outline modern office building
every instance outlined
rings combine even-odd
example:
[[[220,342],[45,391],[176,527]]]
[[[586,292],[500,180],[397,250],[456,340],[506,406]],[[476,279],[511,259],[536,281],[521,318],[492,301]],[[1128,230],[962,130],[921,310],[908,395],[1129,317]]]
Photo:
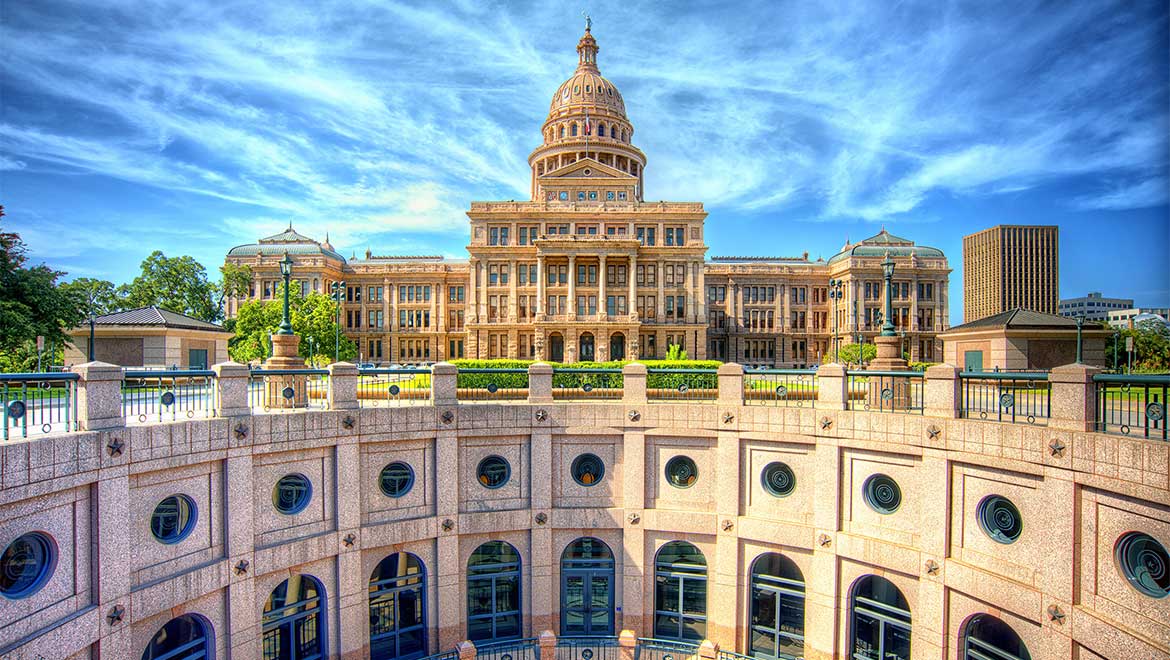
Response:
[[[1134,300],[1121,298],[1106,298],[1099,292],[1090,292],[1086,296],[1075,298],[1063,299],[1059,301],[1059,315],[1070,317],[1083,316],[1086,320],[1097,321],[1106,321],[1110,312],[1117,310],[1126,310],[1134,307]]]
[[[1143,318],[1149,318],[1156,317],[1160,318],[1164,321],[1170,320],[1170,308],[1152,308],[1133,307],[1125,309],[1115,310],[1108,313],[1107,320],[1110,326],[1117,328],[1127,328],[1138,322]]]
[[[1059,267],[1058,226],[999,225],[964,237],[963,246],[964,323],[1018,308],[1049,314],[1057,314],[1059,293]]]

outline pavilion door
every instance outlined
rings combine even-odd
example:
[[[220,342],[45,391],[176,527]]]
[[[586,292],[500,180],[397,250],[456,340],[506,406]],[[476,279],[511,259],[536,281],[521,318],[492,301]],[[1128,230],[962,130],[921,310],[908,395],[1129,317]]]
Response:
[[[565,570],[562,574],[561,605],[561,634],[567,636],[610,636],[614,634],[614,613],[613,588],[614,572],[612,568],[604,569],[581,569]]]
[[[548,357],[551,362],[563,362],[564,358],[564,341],[562,336],[558,334],[554,334],[549,337],[549,353]]]
[[[980,350],[964,351],[964,370],[970,372],[978,372],[983,370],[983,352]]]

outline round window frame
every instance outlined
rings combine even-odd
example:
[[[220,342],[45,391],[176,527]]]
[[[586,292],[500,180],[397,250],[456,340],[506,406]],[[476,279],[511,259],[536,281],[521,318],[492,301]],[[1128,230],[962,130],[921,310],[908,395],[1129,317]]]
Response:
[[[587,488],[595,486],[604,480],[606,472],[605,463],[600,457],[595,454],[587,452],[581,454],[574,458],[570,466],[570,473],[574,481],[579,485]],[[596,479],[591,483],[584,483],[577,472],[583,462],[590,459],[596,460],[599,467],[599,473]]]
[[[1016,542],[1023,533],[1023,523],[1022,514],[1013,502],[1002,495],[992,494],[983,498],[977,506],[976,515],[980,528],[989,539],[1004,545],[1009,545]],[[1008,535],[995,525],[992,507],[997,504],[1003,504],[1008,507],[1018,521],[1018,529],[1013,537]]]
[[[505,458],[501,456],[493,454],[483,458],[478,462],[476,470],[476,480],[480,486],[490,490],[500,489],[508,484],[511,478],[511,466],[509,461]],[[485,464],[493,460],[497,460],[503,463],[505,470],[504,476],[500,483],[493,485],[485,483],[482,479]]]
[[[1119,572],[1132,589],[1145,596],[1157,600],[1164,600],[1170,597],[1170,586],[1161,594],[1154,593],[1139,581],[1125,556],[1130,545],[1139,540],[1148,539],[1159,547],[1165,557],[1163,560],[1167,570],[1170,571],[1170,550],[1157,539],[1148,533],[1136,531],[1130,531],[1120,536],[1115,544],[1114,557]]]
[[[760,475],[762,487],[771,495],[778,498],[788,497],[794,493],[796,486],[796,480],[795,473],[789,465],[780,461],[773,461],[765,465]],[[769,472],[774,469],[778,469],[787,472],[791,485],[786,491],[781,491],[773,486],[768,478]]]
[[[18,590],[0,590],[0,598],[7,600],[19,600],[31,597],[43,589],[52,578],[57,567],[59,552],[55,539],[46,532],[38,530],[22,534],[8,543],[0,553],[0,571],[3,571],[2,563],[3,559],[17,542],[27,538],[33,538],[44,550],[44,561],[42,561],[37,574],[28,584]]]
[[[404,461],[392,461],[382,468],[379,474],[378,482],[381,492],[388,497],[397,499],[405,496],[411,492],[415,483],[415,473],[411,465]],[[395,493],[389,492],[386,487],[385,478],[387,471],[396,466],[400,466],[405,468],[409,477],[401,492]]]
[[[902,502],[902,493],[901,488],[897,481],[892,477],[883,473],[876,473],[871,475],[864,481],[862,489],[864,499],[866,503],[872,510],[881,515],[891,515],[895,513],[900,509]],[[877,486],[875,484],[882,479],[888,480],[890,484],[894,487],[897,497],[896,502],[892,508],[881,504],[878,500],[874,492]]]
[[[186,539],[194,529],[198,519],[198,507],[190,496],[180,493],[175,493],[160,500],[152,511],[150,523],[152,537],[157,541],[165,545],[174,545]],[[170,498],[174,498],[185,503],[189,512],[187,519],[173,537],[163,538],[156,532],[154,521],[159,507]]]
[[[699,478],[699,472],[696,462],[690,457],[682,454],[671,457],[667,462],[664,469],[665,477],[669,485],[674,488],[683,489],[687,489],[693,487]],[[678,484],[672,476],[672,467],[684,461],[689,463],[694,472],[694,477],[691,483],[683,485]]]
[[[312,500],[313,494],[313,488],[312,481],[306,476],[300,473],[293,472],[285,475],[278,479],[273,488],[272,495],[274,508],[280,513],[284,515],[296,515],[304,511]],[[306,485],[303,498],[288,509],[282,509],[278,503],[279,502],[278,493],[282,483],[291,478],[296,478],[303,479]]]

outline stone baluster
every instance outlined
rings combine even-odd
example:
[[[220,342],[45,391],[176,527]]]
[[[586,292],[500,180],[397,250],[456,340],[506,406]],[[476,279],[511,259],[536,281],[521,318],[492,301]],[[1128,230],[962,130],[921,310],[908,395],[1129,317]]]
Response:
[[[95,361],[75,366],[72,371],[79,374],[77,401],[77,417],[80,431],[89,431],[119,428],[126,426],[122,408],[122,389],[123,375],[121,366]]]
[[[212,370],[216,375],[214,386],[214,405],[219,417],[230,417],[250,415],[251,409],[248,398],[248,391],[250,379],[250,368],[246,365],[234,362],[224,362],[212,366]]]
[[[359,372],[356,365],[346,362],[338,362],[328,366],[329,377],[328,392],[328,404],[330,410],[351,410],[359,408],[358,391]]]

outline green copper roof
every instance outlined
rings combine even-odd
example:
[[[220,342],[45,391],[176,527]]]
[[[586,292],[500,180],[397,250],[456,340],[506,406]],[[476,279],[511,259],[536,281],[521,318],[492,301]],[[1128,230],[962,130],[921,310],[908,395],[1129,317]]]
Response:
[[[878,234],[854,244],[848,244],[838,253],[829,259],[829,263],[835,263],[851,257],[882,257],[887,254],[893,257],[903,257],[916,256],[922,258],[945,258],[943,252],[936,248],[925,246],[917,246],[910,240],[892,235],[883,228]]]
[[[228,256],[275,255],[282,255],[286,252],[291,255],[324,255],[345,262],[345,258],[333,250],[327,239],[324,245],[295,231],[290,224],[286,230],[278,234],[260,239],[258,243],[242,245],[234,247],[228,252]]]

